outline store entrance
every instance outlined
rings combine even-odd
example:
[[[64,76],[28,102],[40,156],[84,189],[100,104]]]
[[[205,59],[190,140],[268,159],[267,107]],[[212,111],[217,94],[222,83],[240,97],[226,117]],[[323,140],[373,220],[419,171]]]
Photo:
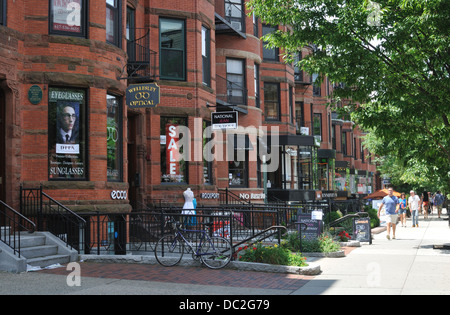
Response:
[[[128,115],[128,144],[127,148],[128,164],[128,180],[129,186],[128,197],[130,204],[134,210],[141,208],[138,204],[137,199],[138,190],[140,185],[140,175],[137,171],[137,146],[136,142],[137,122],[137,116],[129,112]]]
[[[0,200],[4,201],[5,199],[5,172],[6,159],[5,144],[6,133],[5,132],[5,96],[4,92],[0,88]]]
[[[0,200],[5,201],[5,166],[6,162],[5,161],[6,157],[5,146],[5,136],[6,138],[5,131],[5,95],[2,89],[0,89]],[[4,219],[2,215],[0,215],[0,226],[4,225]]]

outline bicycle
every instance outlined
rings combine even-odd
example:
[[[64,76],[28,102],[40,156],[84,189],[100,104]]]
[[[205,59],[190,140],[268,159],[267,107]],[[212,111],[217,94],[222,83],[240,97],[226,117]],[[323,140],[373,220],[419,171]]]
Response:
[[[217,236],[209,236],[206,230],[192,230],[182,229],[180,223],[170,218],[166,223],[171,223],[175,232],[174,234],[168,234],[160,238],[155,247],[155,257],[159,264],[168,267],[174,266],[180,262],[185,252],[185,247],[187,247],[188,251],[192,251],[192,255],[193,259],[200,259],[203,264],[212,269],[219,269],[224,267],[230,262],[232,255],[232,249],[230,241],[223,237]],[[196,244],[187,238],[183,233],[197,233],[201,234],[200,240],[199,244]]]

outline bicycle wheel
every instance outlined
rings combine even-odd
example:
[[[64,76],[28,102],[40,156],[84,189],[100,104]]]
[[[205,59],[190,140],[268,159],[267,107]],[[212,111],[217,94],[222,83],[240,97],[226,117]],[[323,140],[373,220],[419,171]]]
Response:
[[[155,247],[155,257],[158,262],[162,265],[168,267],[173,266],[179,263],[183,257],[184,251],[184,241],[177,236],[173,235],[165,235],[158,241]]]
[[[224,267],[230,262],[232,255],[232,248],[230,242],[226,239],[222,237],[212,237],[205,241],[201,246],[199,252],[201,260],[206,266],[212,269],[219,269]]]

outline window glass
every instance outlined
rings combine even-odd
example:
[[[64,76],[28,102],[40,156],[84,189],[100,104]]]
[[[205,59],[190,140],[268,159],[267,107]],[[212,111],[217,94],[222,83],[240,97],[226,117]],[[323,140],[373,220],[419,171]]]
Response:
[[[227,91],[228,99],[229,103],[234,104],[246,104],[246,100],[245,96],[246,94],[245,87],[244,64],[244,60],[240,59],[227,59],[226,63],[227,67]]]
[[[106,40],[110,43],[120,47],[121,46],[120,35],[120,5],[119,0],[106,0]]]
[[[160,77],[166,79],[185,80],[185,24],[183,20],[164,19],[160,19]]]
[[[268,43],[264,41],[263,44],[263,59],[265,60],[269,60],[278,61],[278,52],[279,54],[278,48],[267,48],[266,46]],[[264,36],[271,33],[276,31],[279,28],[266,25],[263,25],[262,30],[262,35]]]
[[[320,141],[322,141],[322,115],[319,113],[314,113],[313,130],[314,137],[315,137]]]
[[[108,181],[122,181],[122,125],[120,101],[118,97],[108,94],[107,97],[107,177]]]
[[[246,168],[248,157],[248,151],[242,152],[245,156],[245,159],[240,158],[239,155],[240,155],[239,150],[235,150],[233,160],[228,162],[229,166],[228,171],[229,169],[229,187],[247,187],[248,183],[247,166]]]
[[[6,25],[6,0],[0,0],[0,25]]]
[[[202,80],[204,85],[210,86],[211,84],[211,71],[210,62],[211,64],[210,55],[210,30],[202,26]]]
[[[80,180],[87,180],[87,175],[86,143],[87,139],[86,110],[86,94],[84,90],[75,89],[53,88],[49,88],[49,116],[48,129],[49,171],[49,179]]]
[[[280,107],[279,100],[279,84],[277,83],[264,83],[264,95],[265,119],[268,120],[280,120],[280,116],[279,107]]]

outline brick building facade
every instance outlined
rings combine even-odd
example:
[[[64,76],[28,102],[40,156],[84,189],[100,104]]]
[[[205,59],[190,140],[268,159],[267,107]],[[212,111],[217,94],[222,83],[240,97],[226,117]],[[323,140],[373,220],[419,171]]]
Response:
[[[157,0],[109,0],[105,1],[73,0],[26,1],[14,4],[12,0],[0,0],[0,189],[0,198],[17,208],[19,201],[18,188],[41,185],[48,194],[76,211],[129,211],[141,208],[150,203],[183,204],[182,192],[189,186],[201,204],[217,204],[218,189],[226,188],[239,197],[255,202],[264,201],[264,151],[268,159],[267,188],[269,198],[285,200],[313,199],[317,190],[328,191],[335,197],[347,198],[372,192],[375,188],[374,176],[375,168],[365,157],[361,148],[361,131],[350,121],[340,118],[326,106],[334,86],[325,79],[320,87],[312,83],[313,76],[281,61],[278,50],[265,47],[260,37],[275,29],[246,13],[244,0],[226,0],[165,1]],[[156,82],[160,95],[160,104],[150,108],[128,107],[125,96],[128,85]],[[209,135],[212,112],[238,112],[239,135],[217,131]],[[184,143],[183,158],[173,161],[171,141],[173,134],[177,144]],[[203,153],[209,150],[212,143],[212,161]],[[312,48],[302,48],[301,54],[308,54]],[[269,167],[276,159],[279,168]],[[183,134],[179,126],[189,127]]]

